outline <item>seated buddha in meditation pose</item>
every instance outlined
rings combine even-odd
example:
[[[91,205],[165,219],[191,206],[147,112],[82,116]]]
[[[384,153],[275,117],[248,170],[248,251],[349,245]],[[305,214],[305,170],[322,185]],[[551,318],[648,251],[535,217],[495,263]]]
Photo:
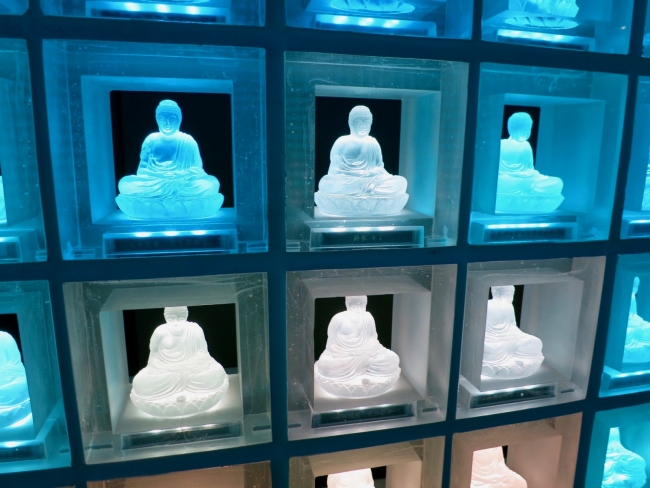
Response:
[[[646,473],[646,462],[641,456],[627,449],[621,444],[619,428],[611,428],[610,430],[603,475],[602,488],[641,488],[645,486],[647,478]]]
[[[0,331],[0,429],[5,428],[31,415],[31,407],[25,369],[21,360],[21,354],[13,337],[8,332]]]
[[[338,397],[351,398],[368,398],[383,394],[395,385],[401,373],[397,354],[381,345],[379,341],[374,320],[371,314],[366,311],[367,296],[346,296],[346,311],[336,314],[331,320],[328,327],[328,337],[326,348],[314,366],[315,381],[327,392]]]
[[[370,467],[363,469],[339,473],[327,475],[327,488],[375,488],[374,481]]]
[[[369,134],[372,123],[372,114],[366,106],[356,106],[351,111],[348,119],[351,134],[338,138],[331,149],[329,172],[319,181],[319,189],[314,196],[316,205],[326,214],[345,216],[376,216],[397,214],[403,209],[409,197],[406,192],[407,181],[404,177],[391,175],[385,170],[380,144]]]
[[[508,131],[511,137],[501,140],[500,158],[497,189],[496,205],[495,210],[500,213],[523,214],[548,213],[557,209],[564,199],[561,193],[564,184],[560,178],[542,175],[534,168],[532,147],[528,141],[531,134],[533,121],[529,114],[520,112],[512,115],[508,120]]]
[[[150,354],[147,366],[134,377],[131,398],[135,406],[142,411],[155,417],[175,418],[186,417],[207,411],[216,405],[225,395],[229,385],[228,377],[223,367],[209,355],[203,331],[198,324],[187,321],[188,313],[187,307],[166,307],[164,313],[166,322],[155,329],[150,341]]]
[[[482,450],[475,451],[473,455],[471,484],[471,488],[527,488],[527,482],[518,474],[507,467],[504,459],[502,447],[495,447]]]
[[[493,299],[487,301],[487,312],[482,369],[482,376],[489,378],[495,378],[512,379],[528,377],[538,370],[544,359],[542,352],[542,341],[538,338],[521,331],[517,326],[513,302],[515,287],[511,286],[495,286],[491,287]]]
[[[634,280],[627,326],[623,362],[626,363],[643,363],[650,362],[650,323],[646,322],[641,316],[637,314],[637,307],[636,296],[640,282],[639,278],[635,276]]]
[[[162,100],[156,110],[156,120],[160,130],[146,137],[141,150],[139,167],[136,175],[123,177],[118,184],[119,194],[116,198],[117,205],[128,217],[136,219],[195,219],[211,217],[216,215],[223,202],[224,197],[219,192],[219,180],[205,172],[197,143],[190,135],[179,131],[182,118],[180,107],[173,100]]]

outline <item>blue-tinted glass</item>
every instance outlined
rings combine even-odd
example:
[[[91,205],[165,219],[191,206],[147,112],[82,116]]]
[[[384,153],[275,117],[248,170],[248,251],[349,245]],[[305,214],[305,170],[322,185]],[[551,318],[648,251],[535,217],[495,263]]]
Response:
[[[0,0],[0,15],[12,15],[10,14],[19,15],[24,14],[28,8],[28,0]]]

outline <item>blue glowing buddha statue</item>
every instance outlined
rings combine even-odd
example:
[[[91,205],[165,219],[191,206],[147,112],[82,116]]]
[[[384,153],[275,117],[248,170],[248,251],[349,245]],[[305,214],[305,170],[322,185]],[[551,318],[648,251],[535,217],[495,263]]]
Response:
[[[637,305],[636,296],[640,283],[639,277],[635,277],[634,279],[628,319],[623,362],[626,363],[646,363],[650,362],[650,324],[641,317],[637,312]]]
[[[25,369],[21,361],[21,356],[15,340],[9,333],[0,330],[0,429],[6,428],[31,415],[31,407],[29,394],[26,377]]]
[[[518,13],[505,20],[509,24],[519,27],[553,29],[570,29],[576,27],[579,23],[570,19],[575,18],[579,10],[575,0],[509,0],[509,10]]]
[[[116,199],[118,207],[130,218],[148,220],[202,219],[215,216],[223,203],[224,197],[219,192],[220,185],[218,180],[204,171],[198,145],[190,135],[179,131],[182,118],[180,107],[173,100],[162,100],[156,110],[156,118],[160,131],[150,134],[145,140],[142,147],[137,175],[123,177],[118,184],[119,194]]]
[[[643,458],[637,454],[627,449],[621,444],[619,428],[611,428],[610,431],[606,455],[602,484],[602,488],[641,488],[645,486],[646,482],[646,464]]]

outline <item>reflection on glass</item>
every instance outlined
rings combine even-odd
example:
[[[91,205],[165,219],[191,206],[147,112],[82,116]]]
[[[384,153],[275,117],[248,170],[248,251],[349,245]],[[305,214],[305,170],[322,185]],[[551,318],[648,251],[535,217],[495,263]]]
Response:
[[[625,449],[621,443],[619,428],[612,428],[610,431],[605,463],[602,485],[602,488],[642,488],[646,482],[646,464],[643,458],[629,450]]]
[[[13,337],[8,332],[0,331],[0,429],[7,428],[24,420],[31,415],[31,406],[25,370],[17,344]]]
[[[370,467],[363,469],[327,475],[327,488],[374,488],[375,486]]]
[[[640,282],[640,278],[636,277],[634,279],[629,313],[626,336],[624,354],[624,362],[629,363],[643,363],[650,362],[650,323],[646,322],[637,312],[636,294],[637,294]]]
[[[527,488],[527,482],[518,474],[507,467],[504,459],[502,446],[487,449],[475,451],[473,455],[471,488]]]

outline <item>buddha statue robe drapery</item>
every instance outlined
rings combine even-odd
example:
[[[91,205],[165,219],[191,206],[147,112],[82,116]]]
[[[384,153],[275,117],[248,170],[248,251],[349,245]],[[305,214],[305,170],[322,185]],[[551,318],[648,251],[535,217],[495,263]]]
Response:
[[[0,331],[0,429],[5,428],[23,419],[31,414],[31,407],[25,369],[21,359],[21,354],[13,337],[8,332]]]
[[[527,482],[518,474],[507,467],[504,459],[502,446],[475,451],[473,455],[471,488],[527,488]]]
[[[645,472],[646,468],[646,464],[643,458],[635,453],[627,449],[621,444],[619,428],[611,428],[609,436],[603,476],[602,488],[641,488],[645,486],[647,477]]]
[[[633,284],[633,290],[631,298],[627,327],[623,360],[624,363],[646,363],[650,362],[650,324],[641,317],[637,312],[637,305],[636,296],[640,282],[639,278],[635,276]]]

